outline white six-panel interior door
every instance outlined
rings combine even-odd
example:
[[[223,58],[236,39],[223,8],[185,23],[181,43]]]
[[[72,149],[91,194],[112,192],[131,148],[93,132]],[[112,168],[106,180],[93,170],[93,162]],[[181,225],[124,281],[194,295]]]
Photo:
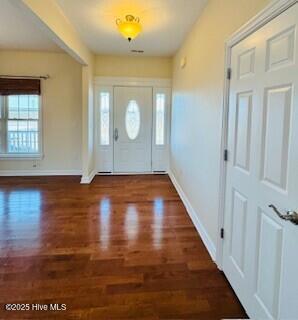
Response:
[[[228,142],[229,158],[227,169],[225,212],[225,233],[223,263],[223,269],[251,319],[298,319],[298,226],[279,217],[274,210],[278,210],[283,214],[291,210],[298,211],[298,39],[298,4],[296,4],[241,42],[232,48],[231,64],[232,76],[230,85]]]

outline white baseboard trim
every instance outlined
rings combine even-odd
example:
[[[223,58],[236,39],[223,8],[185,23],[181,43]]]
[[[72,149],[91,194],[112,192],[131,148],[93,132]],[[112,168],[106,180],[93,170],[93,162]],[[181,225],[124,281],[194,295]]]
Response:
[[[88,176],[82,176],[81,181],[80,183],[83,184],[90,184],[94,178],[97,173],[97,172],[93,170]]]
[[[199,216],[194,209],[187,197],[182,188],[179,184],[172,171],[169,171],[169,176],[181,199],[193,223],[201,238],[211,257],[213,261],[216,261],[216,247],[210,237],[207,231],[201,222],[199,218]]]
[[[61,176],[78,175],[78,176],[82,174],[80,170],[0,170],[0,176],[13,176],[11,177],[18,176]]]
[[[168,175],[168,172],[166,171],[159,171],[141,172],[100,172],[100,171],[96,173],[96,175],[105,176],[114,176],[131,175]]]

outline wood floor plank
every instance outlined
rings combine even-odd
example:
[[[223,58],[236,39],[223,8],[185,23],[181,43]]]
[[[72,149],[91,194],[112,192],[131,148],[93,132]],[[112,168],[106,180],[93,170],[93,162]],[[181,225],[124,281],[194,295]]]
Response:
[[[137,319],[199,319],[246,318],[246,314],[222,272],[219,271],[211,259],[169,178],[165,175],[141,176],[97,176],[90,185],[80,185],[78,177],[44,177],[0,178],[0,319]],[[49,304],[53,303],[66,304],[67,311],[5,311],[5,303]]]

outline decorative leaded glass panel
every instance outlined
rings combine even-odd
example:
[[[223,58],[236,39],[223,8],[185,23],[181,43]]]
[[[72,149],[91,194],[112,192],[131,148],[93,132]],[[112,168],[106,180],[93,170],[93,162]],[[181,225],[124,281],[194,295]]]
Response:
[[[165,94],[157,94],[156,97],[156,118],[155,137],[155,141],[156,145],[164,145],[165,133]]]
[[[136,101],[134,100],[130,100],[126,110],[125,120],[125,124],[126,130],[128,136],[131,140],[135,140],[137,137],[139,133],[140,127],[140,112],[139,107]]]
[[[100,144],[103,145],[109,145],[109,141],[110,121],[110,112],[109,93],[107,92],[101,92],[100,97]]]

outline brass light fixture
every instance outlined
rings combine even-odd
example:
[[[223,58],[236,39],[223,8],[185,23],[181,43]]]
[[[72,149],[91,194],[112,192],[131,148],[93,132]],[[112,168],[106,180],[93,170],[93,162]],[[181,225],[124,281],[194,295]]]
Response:
[[[139,18],[135,17],[132,15],[126,15],[125,20],[117,19],[116,22],[119,31],[123,36],[125,38],[130,42],[132,39],[136,38],[141,31],[142,29]]]

